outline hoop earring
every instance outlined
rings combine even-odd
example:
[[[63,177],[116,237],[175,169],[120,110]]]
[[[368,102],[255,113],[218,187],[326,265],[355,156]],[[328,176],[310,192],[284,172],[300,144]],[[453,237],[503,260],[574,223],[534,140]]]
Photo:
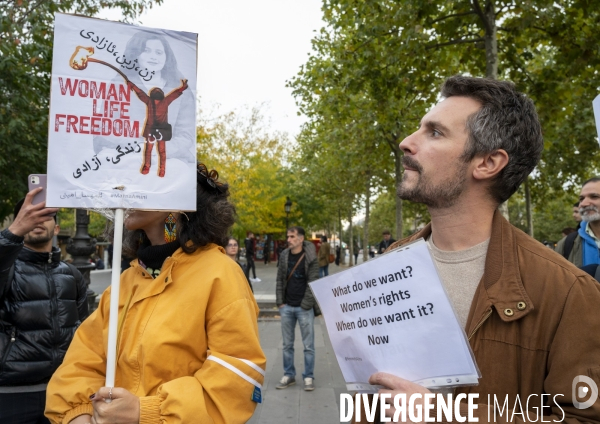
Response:
[[[169,213],[169,214],[165,220],[165,224],[164,237],[165,242],[168,243],[176,240],[177,236],[177,229],[176,220],[172,213]]]

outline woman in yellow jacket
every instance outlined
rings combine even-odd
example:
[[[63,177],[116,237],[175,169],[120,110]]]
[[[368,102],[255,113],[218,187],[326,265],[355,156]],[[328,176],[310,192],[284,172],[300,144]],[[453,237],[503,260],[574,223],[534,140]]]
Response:
[[[197,177],[197,213],[181,213],[134,211],[125,218],[125,226],[130,232],[123,244],[138,255],[121,277],[116,376],[116,388],[104,387],[110,288],[104,292],[99,307],[79,328],[61,366],[52,377],[47,390],[46,416],[53,422],[79,424],[112,422],[125,423],[244,423],[250,418],[260,398],[266,360],[259,343],[257,323],[258,308],[241,268],[226,255],[222,246],[226,243],[228,231],[234,221],[234,207],[227,201],[228,186],[218,182],[218,174],[199,163]]]

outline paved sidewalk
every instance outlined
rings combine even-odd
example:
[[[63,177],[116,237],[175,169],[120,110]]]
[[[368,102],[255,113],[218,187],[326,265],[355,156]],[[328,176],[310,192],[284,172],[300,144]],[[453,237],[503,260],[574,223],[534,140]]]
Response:
[[[262,392],[263,398],[263,403],[258,405],[256,411],[249,423],[254,424],[297,423],[339,423],[339,394],[346,391],[344,381],[325,329],[325,325],[321,318],[316,318],[315,323],[315,390],[311,392],[304,391],[301,373],[303,369],[303,348],[299,330],[296,331],[295,358],[297,384],[280,391],[274,388],[283,374],[282,340],[280,323],[276,321],[259,321],[259,328],[261,344],[267,357],[267,369]]]
[[[339,401],[341,393],[348,393],[325,327],[323,317],[317,317],[315,321],[315,391],[305,393],[301,374],[304,368],[303,349],[299,328],[296,328],[295,347],[295,360],[297,384],[279,391],[275,387],[283,375],[283,362],[281,325],[278,320],[259,321],[259,329],[261,345],[267,357],[267,366],[263,392],[263,403],[259,404],[249,424],[300,423],[316,423],[320,424],[339,423]],[[256,273],[261,282],[252,283],[257,301],[274,301],[275,294],[277,266],[275,262],[266,266],[261,262],[256,262]],[[338,266],[330,263],[329,270],[330,274],[345,270],[347,266]],[[361,257],[358,263],[362,263]]]

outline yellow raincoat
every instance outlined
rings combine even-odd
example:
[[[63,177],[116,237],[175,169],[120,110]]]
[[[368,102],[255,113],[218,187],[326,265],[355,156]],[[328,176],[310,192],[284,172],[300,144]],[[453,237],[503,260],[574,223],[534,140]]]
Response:
[[[125,388],[140,398],[140,423],[193,423],[197,422],[244,423],[250,418],[257,404],[251,399],[256,387],[260,389],[263,382],[266,360],[259,343],[257,322],[258,308],[240,266],[225,255],[222,248],[212,244],[188,254],[179,249],[164,262],[160,276],[154,279],[136,261],[122,274],[119,307],[119,336],[117,348],[116,386]],[[46,416],[54,423],[67,423],[81,414],[92,414],[93,410],[89,396],[105,385],[106,353],[110,296],[110,287],[103,294],[98,308],[78,329],[62,364],[53,376],[47,388]]]

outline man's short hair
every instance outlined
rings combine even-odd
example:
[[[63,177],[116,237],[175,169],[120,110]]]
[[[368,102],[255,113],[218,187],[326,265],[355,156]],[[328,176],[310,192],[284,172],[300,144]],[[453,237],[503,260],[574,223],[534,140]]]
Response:
[[[600,177],[593,177],[587,180],[582,184],[582,188],[587,184],[593,182],[600,182]],[[579,203],[579,201],[577,205],[578,207]]]
[[[465,77],[459,75],[447,79],[442,86],[441,95],[446,98],[454,96],[468,97],[481,103],[482,108],[467,119],[468,139],[463,156],[464,161],[469,161],[478,155],[492,153],[500,149],[505,150],[509,157],[508,164],[496,177],[489,188],[490,195],[499,203],[506,201],[518,188],[536,166],[543,150],[543,140],[540,122],[533,101],[515,89],[515,85],[511,82],[480,78]]]
[[[291,226],[293,227],[289,227],[287,231],[290,232],[290,231],[295,232],[297,232],[297,234],[302,236],[305,237],[305,231],[303,227],[297,226]]]
[[[322,237],[321,235],[321,241],[323,242],[327,242],[327,236],[323,235]]]
[[[385,229],[382,233],[382,235],[391,235],[391,232],[390,231],[386,229],[386,231]]]
[[[580,202],[578,201],[574,203],[573,206],[574,207],[579,207]]]

